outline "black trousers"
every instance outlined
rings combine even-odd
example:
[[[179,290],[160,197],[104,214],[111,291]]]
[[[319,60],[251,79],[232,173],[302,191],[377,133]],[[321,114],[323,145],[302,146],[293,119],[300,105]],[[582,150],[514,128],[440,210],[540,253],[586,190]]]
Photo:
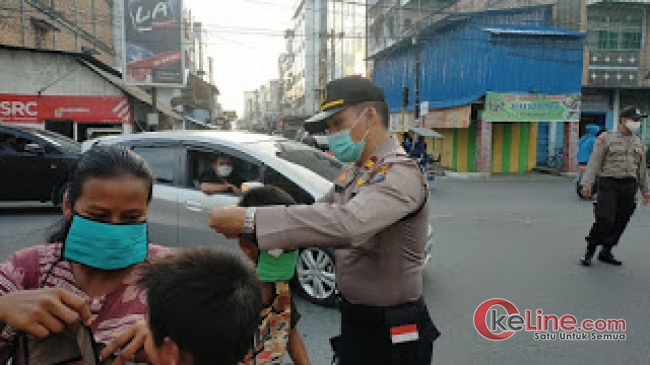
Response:
[[[339,306],[341,314],[341,336],[331,339],[338,365],[430,365],[432,360],[433,343],[440,334],[431,320],[424,299],[419,299],[418,301],[395,307],[377,307],[354,305],[342,300]],[[414,341],[392,344],[390,328],[408,324],[417,324],[419,339]]]
[[[632,178],[619,179],[606,177],[602,177],[598,181],[599,190],[594,211],[595,215],[595,221],[586,239],[590,246],[594,247],[600,245],[606,250],[611,250],[611,248],[617,245],[628,224],[628,223],[636,208],[636,193],[638,189],[638,185],[636,179]]]

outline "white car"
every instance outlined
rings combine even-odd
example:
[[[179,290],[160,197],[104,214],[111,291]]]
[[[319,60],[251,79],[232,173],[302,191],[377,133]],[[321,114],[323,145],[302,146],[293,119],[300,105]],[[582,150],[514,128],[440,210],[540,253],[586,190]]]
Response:
[[[95,145],[106,145],[117,144],[127,146],[145,158],[155,175],[155,183],[148,218],[150,241],[170,247],[181,247],[219,243],[227,243],[234,248],[236,244],[215,233],[208,225],[208,214],[211,208],[236,205],[240,198],[234,194],[226,193],[206,195],[199,188],[198,177],[212,167],[208,163],[215,154],[227,154],[231,158],[235,173],[244,181],[258,180],[264,184],[277,186],[286,191],[300,204],[312,204],[329,190],[342,165],[339,161],[318,150],[297,142],[275,136],[229,131],[165,131],[105,137],[84,142],[83,147],[84,151]],[[334,252],[327,248],[306,248],[301,250],[294,283],[307,299],[319,305],[330,305],[334,304],[335,282]],[[430,233],[427,248],[427,262],[429,259],[433,240]]]

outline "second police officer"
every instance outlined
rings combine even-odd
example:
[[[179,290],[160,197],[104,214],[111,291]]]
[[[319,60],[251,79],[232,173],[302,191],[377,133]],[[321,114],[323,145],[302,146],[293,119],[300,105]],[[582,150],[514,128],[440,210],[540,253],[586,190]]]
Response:
[[[586,239],[587,243],[586,251],[581,260],[582,265],[589,266],[598,246],[602,246],[598,256],[598,261],[617,266],[621,266],[622,262],[616,259],[612,253],[612,248],[617,245],[630,219],[636,208],[636,194],[638,189],[642,192],[644,206],[650,202],[650,194],[647,183],[645,151],[643,143],[637,134],[640,127],[641,119],[647,117],[635,106],[627,106],[620,112],[620,122],[617,130],[603,133],[598,138],[581,182],[583,197],[588,198],[592,196],[592,187],[598,178],[598,193],[594,211],[595,215],[595,221]]]

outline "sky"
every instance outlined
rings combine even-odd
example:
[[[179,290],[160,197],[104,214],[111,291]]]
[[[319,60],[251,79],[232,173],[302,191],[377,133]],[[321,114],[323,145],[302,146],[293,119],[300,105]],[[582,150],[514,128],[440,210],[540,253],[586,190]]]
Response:
[[[213,57],[215,82],[220,92],[219,100],[225,110],[235,110],[239,117],[243,117],[244,101],[244,92],[254,90],[271,80],[279,78],[278,57],[287,47],[282,35],[285,30],[291,28],[291,19],[297,0],[185,0],[185,7],[191,9],[194,19],[203,23],[207,40],[206,49],[209,56]]]

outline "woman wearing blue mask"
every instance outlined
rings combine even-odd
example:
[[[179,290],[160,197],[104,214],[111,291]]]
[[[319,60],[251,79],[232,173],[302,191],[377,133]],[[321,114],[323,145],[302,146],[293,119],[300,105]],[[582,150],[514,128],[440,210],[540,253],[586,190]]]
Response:
[[[50,237],[50,244],[27,248],[15,253],[0,266],[0,361],[17,354],[14,345],[25,334],[40,338],[47,338],[79,323],[86,325],[92,331],[95,341],[104,346],[101,356],[105,358],[118,353],[120,359],[131,359],[140,353],[148,332],[144,319],[146,308],[144,294],[136,285],[138,266],[168,253],[168,249],[148,244],[146,220],[148,204],[152,196],[153,176],[144,159],[127,149],[117,146],[98,146],[84,153],[80,158],[72,175],[62,207],[64,219],[59,230]]]

